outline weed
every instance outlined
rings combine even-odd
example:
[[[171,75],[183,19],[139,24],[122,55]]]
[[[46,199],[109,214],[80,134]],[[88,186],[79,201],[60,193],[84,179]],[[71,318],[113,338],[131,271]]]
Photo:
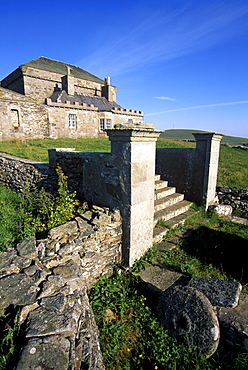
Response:
[[[76,199],[76,193],[68,191],[67,178],[63,173],[60,167],[57,168],[58,182],[58,195],[54,198],[51,194],[44,191],[44,189],[38,190],[34,187],[26,187],[22,194],[18,194],[0,185],[0,204],[1,202],[0,215],[2,221],[0,225],[0,250],[4,250],[27,237],[33,235],[47,231],[51,228],[64,223],[74,217],[78,209],[79,203]],[[88,205],[84,203],[80,210],[83,211]]]
[[[144,255],[140,259],[135,262],[132,268],[133,273],[134,272],[138,272],[144,269],[148,264],[152,264],[153,263],[157,260],[158,256],[158,249],[156,244],[154,242],[154,245],[146,251]]]
[[[193,364],[192,358],[199,363],[205,363],[206,360],[195,354],[193,350],[180,345],[169,336],[154,316],[153,313],[147,304],[146,298],[138,291],[139,279],[128,272],[121,275],[115,274],[111,277],[101,277],[90,292],[90,302],[94,312],[100,333],[100,342],[105,365],[107,370],[113,370],[128,369],[132,370],[149,369],[173,369],[177,368],[184,369],[193,369],[197,367],[189,367]],[[107,321],[105,312],[111,310],[111,318]],[[188,361],[188,367],[183,366]]]
[[[11,306],[11,309],[7,312],[5,317],[0,317],[0,370],[4,370],[8,369],[11,364],[13,365],[13,361],[15,356],[15,353],[17,348],[16,344],[20,337],[20,327],[18,324],[19,311],[13,311]]]

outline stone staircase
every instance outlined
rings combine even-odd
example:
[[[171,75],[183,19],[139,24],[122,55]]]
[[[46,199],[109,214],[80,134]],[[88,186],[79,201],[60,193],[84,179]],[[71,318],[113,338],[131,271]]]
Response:
[[[174,227],[180,224],[183,224],[188,217],[196,213],[196,212],[188,210],[192,204],[191,202],[184,200],[184,195],[177,193],[175,187],[168,187],[168,182],[160,179],[160,175],[155,175],[155,191],[154,214],[154,242],[159,242],[171,227]],[[162,227],[156,224],[161,219],[166,222],[166,227]]]

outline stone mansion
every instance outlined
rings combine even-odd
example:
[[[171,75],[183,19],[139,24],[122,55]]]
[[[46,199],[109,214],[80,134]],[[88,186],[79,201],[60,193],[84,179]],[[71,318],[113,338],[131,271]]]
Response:
[[[139,123],[143,121],[143,112],[134,110],[124,109],[116,102],[116,87],[110,84],[109,76],[103,80],[76,66],[43,57],[39,57],[20,66],[1,81],[0,86],[0,140],[35,138],[76,138],[105,136],[104,128],[112,128],[115,124],[124,123]]]

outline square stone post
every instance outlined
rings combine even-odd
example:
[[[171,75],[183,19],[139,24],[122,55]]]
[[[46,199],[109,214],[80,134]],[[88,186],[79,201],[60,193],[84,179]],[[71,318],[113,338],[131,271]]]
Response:
[[[216,189],[218,169],[219,155],[220,147],[220,143],[223,136],[222,134],[214,133],[193,133],[196,140],[196,151],[201,151],[205,157],[205,161],[203,171],[202,197],[202,202],[206,210],[209,206],[215,202],[216,198]]]
[[[118,128],[106,130],[111,142],[111,153],[116,156],[116,162],[120,171],[120,181],[122,193],[122,201],[121,212],[123,220],[123,261],[125,265],[132,266],[134,262],[142,256],[146,250],[152,246],[153,238],[154,202],[155,153],[156,141],[161,132],[154,130],[153,125],[139,124],[141,125],[118,125]]]

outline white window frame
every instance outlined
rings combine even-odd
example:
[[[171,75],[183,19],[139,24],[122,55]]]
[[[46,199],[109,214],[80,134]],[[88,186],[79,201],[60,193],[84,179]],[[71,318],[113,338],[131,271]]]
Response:
[[[111,118],[109,118],[101,117],[99,123],[99,129],[101,133],[102,131],[103,133],[104,129],[108,129],[112,128],[112,122]]]
[[[73,113],[69,113],[68,116],[68,126],[69,128],[73,128],[76,129],[77,127],[77,115]]]

